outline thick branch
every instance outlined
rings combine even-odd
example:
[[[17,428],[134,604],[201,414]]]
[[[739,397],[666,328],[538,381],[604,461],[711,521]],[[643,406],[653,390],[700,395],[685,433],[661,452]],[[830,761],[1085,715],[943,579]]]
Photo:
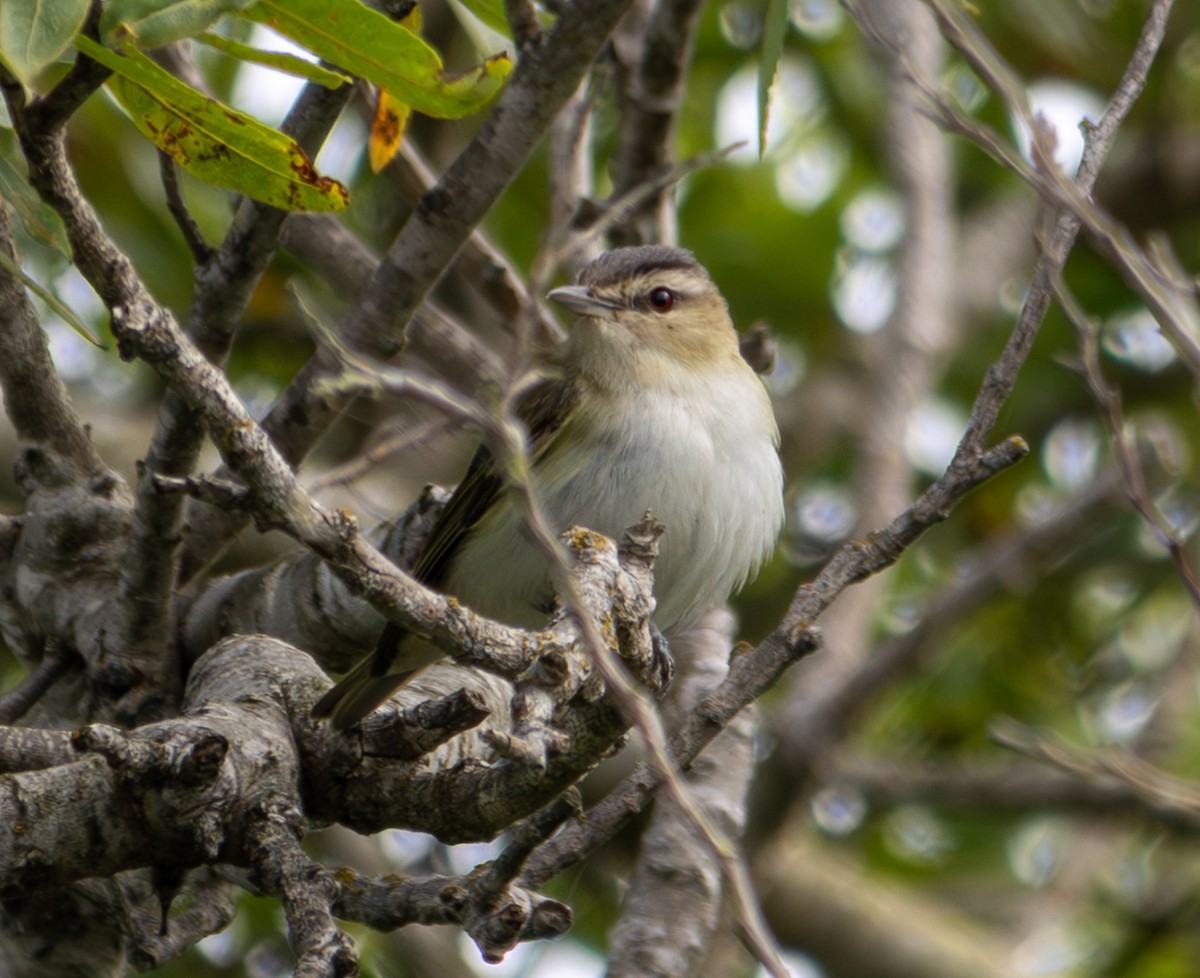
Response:
[[[154,478],[160,475],[185,475],[192,472],[205,436],[198,414],[173,391],[166,392],[158,417],[159,421],[142,466],[134,512],[133,530],[121,569],[120,601],[126,610],[125,628],[119,638],[138,669],[171,691],[178,664],[163,650],[172,648],[174,594],[184,497],[159,491]],[[244,310],[261,277],[273,257],[286,212],[255,201],[243,200],[233,224],[222,243],[197,270],[196,289],[188,330],[206,356],[215,363],[225,362]],[[283,126],[314,156],[349,96],[310,83],[304,90]]]
[[[674,160],[674,143],[687,68],[690,63],[702,4],[696,0],[662,0],[654,5],[644,30],[635,30],[616,47],[619,60],[628,45],[634,63],[622,66],[621,117],[617,151],[613,163],[614,197],[623,195],[669,169]],[[632,218],[619,243],[674,242],[676,235],[673,208],[669,207],[668,187],[662,186],[649,196]]]
[[[95,449],[81,421],[72,407],[68,393],[50,357],[46,337],[39,326],[35,311],[21,282],[0,264],[0,348],[5,353],[0,358],[0,381],[6,412],[22,441],[41,444],[73,462],[81,478],[97,476],[108,471]],[[20,264],[11,233],[12,210],[9,204],[0,201],[0,248],[10,262]]]
[[[612,978],[650,974],[683,978],[696,973],[707,954],[718,928],[723,892],[720,864],[677,809],[663,798],[641,840],[639,858],[617,922],[612,931],[608,975]],[[756,716],[753,710],[742,711],[705,752],[705,763],[688,771],[685,783],[699,805],[727,839],[740,840],[745,823],[748,788],[754,766],[751,758]],[[694,709],[726,673],[735,624],[727,609],[716,609],[681,634],[672,636],[672,647],[682,671],[665,704],[669,719],[676,722]],[[747,908],[738,908],[739,917],[748,914]]]

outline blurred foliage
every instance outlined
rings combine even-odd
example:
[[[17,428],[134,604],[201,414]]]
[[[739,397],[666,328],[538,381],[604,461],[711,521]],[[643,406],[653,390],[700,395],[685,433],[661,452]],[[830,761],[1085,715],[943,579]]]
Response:
[[[853,409],[862,398],[871,334],[846,328],[835,297],[850,268],[870,257],[887,273],[894,243],[873,254],[847,239],[847,212],[865,196],[890,187],[883,121],[888,90],[868,48],[833,0],[793,0],[772,117],[778,133],[763,160],[756,157],[755,70],[767,0],[730,0],[705,6],[677,142],[680,159],[716,147],[733,131],[751,144],[734,162],[693,175],[678,192],[680,239],[712,271],[740,324],[768,321],[782,349],[776,388],[792,492],[826,481],[849,495],[858,450]],[[1200,770],[1195,615],[1168,560],[1131,511],[1119,509],[1045,569],[1014,568],[1003,589],[935,634],[915,671],[890,684],[857,721],[846,742],[853,750],[906,763],[1004,764],[1013,756],[989,742],[988,720],[1006,714],[1080,745],[1136,744],[1183,778]],[[1195,974],[1200,866],[1191,845],[1133,814],[1121,822],[1082,816],[1091,847],[1075,848],[1074,832],[1033,812],[941,812],[933,802],[865,810],[829,844],[855,854],[870,872],[904,881],[1026,939],[1027,973],[1162,978]],[[1034,449],[1030,458],[977,491],[892,571],[874,623],[880,641],[905,632],[937,593],[953,584],[979,548],[1024,526],[1090,481],[1113,457],[1100,427],[1087,445],[1094,407],[1069,365],[1076,355],[1074,334],[1059,312],[1051,311],[996,434],[1020,433]],[[1200,266],[1200,7],[1180,3],[1150,83],[1123,129],[1096,196],[1138,236],[1163,231],[1189,269]],[[184,317],[191,299],[191,259],[163,204],[155,154],[110,99],[97,95],[69,127],[70,150],[89,198],[156,295]],[[983,31],[1025,81],[1066,80],[1104,100],[1121,73],[1147,8],[1134,0],[980,0],[977,12]],[[1200,521],[1194,388],[1178,361],[1152,370],[1110,352],[1103,364],[1134,420],[1151,423],[1173,464],[1158,485],[1182,528]],[[137,413],[143,435],[151,423],[156,382],[56,329],[56,351],[103,449],[127,468],[142,450],[127,417]],[[312,349],[284,291],[289,276],[312,274],[282,254],[256,292],[229,368],[239,386],[264,404]],[[991,294],[956,296],[955,339],[944,353],[935,397],[964,418],[987,368],[1003,346],[1027,281],[1029,261],[1016,263]],[[387,180],[369,172],[365,134],[370,108],[359,104],[338,127],[319,164],[352,189],[347,222],[376,246],[385,246],[408,212]],[[275,904],[247,898],[231,931],[161,970],[163,976],[267,976],[286,973],[288,959]],[[530,266],[548,221],[545,161],[537,156],[488,217],[485,229],[521,269]],[[955,140],[956,214],[964,241],[992,209],[1030,208],[1031,193],[974,148]],[[1067,280],[1089,313],[1110,326],[1138,304],[1110,264],[1080,244],[1068,265]],[[813,570],[777,557],[741,601],[745,636],[756,639],[776,623],[797,583]],[[591,865],[554,884],[579,915],[573,937],[600,947],[618,900]],[[197,56],[216,95],[274,125],[280,109],[260,103],[264,76],[212,51]],[[34,237],[22,241],[27,269],[102,331],[104,315],[56,251]],[[415,122],[409,131],[438,168],[451,160],[479,122]],[[187,204],[210,241],[218,240],[232,212],[227,194],[182,177]],[[430,5],[424,34],[452,66],[476,63],[457,19]],[[1012,134],[1002,106],[969,84],[960,58],[948,53],[944,78],[988,124]],[[615,120],[600,84],[595,136],[601,165],[614,146]],[[1106,861],[1094,878],[1068,863],[1098,849]],[[1033,897],[1055,911],[1032,923],[1019,909]],[[18,165],[11,133],[0,131],[0,153]],[[964,266],[954,273],[963,284],[993,281]],[[376,966],[380,976],[408,974],[398,963]],[[627,864],[619,846],[595,859]],[[1026,867],[1033,842],[1043,870]],[[768,711],[783,705],[777,690],[765,701]],[[931,476],[914,474],[914,492]]]

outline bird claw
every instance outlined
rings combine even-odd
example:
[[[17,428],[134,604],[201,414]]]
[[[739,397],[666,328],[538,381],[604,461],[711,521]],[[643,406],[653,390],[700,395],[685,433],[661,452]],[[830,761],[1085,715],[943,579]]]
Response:
[[[661,699],[671,684],[675,670],[674,662],[667,639],[657,626],[650,622],[650,632],[652,652],[650,661],[644,681],[657,698]]]

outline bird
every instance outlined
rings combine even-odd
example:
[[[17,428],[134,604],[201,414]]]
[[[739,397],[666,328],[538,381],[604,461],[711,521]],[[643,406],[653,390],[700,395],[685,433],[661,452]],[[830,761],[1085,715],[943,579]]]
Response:
[[[574,284],[553,289],[546,297],[576,314],[569,337],[546,357],[544,377],[517,400],[516,413],[528,430],[531,480],[551,525],[559,532],[577,524],[614,538],[649,512],[666,527],[654,568],[655,626],[665,632],[688,625],[744,584],[771,554],[784,520],[783,479],[777,426],[766,386],[742,357],[728,305],[707,271],[688,250],[672,246],[646,245],[608,250],[583,266]],[[477,613],[517,627],[538,627],[555,605],[551,569],[526,532],[493,454],[481,444],[412,568],[416,579],[459,600]],[[334,728],[346,730],[371,712],[442,652],[395,624],[388,624],[376,648],[314,705],[314,717],[330,717]]]

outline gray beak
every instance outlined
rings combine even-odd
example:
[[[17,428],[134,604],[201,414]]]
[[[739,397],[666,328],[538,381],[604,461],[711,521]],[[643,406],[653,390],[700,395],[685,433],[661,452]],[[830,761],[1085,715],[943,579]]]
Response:
[[[621,308],[618,304],[607,299],[596,296],[586,286],[564,286],[552,290],[547,294],[547,298],[560,304],[580,315],[587,316],[604,317],[612,311]]]

